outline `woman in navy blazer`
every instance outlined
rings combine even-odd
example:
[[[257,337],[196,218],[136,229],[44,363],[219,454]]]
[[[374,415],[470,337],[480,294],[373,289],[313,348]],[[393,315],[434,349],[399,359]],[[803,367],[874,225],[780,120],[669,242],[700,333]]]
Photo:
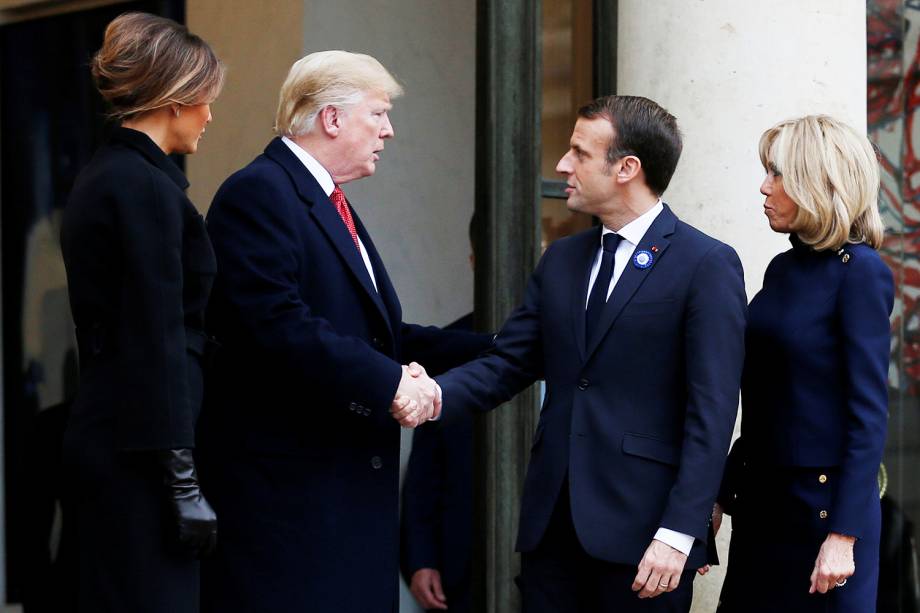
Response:
[[[784,121],[762,134],[759,154],[767,174],[760,191],[765,195],[764,210],[773,231],[789,234],[793,248],[775,257],[766,271],[763,288],[750,303],[742,393],[742,435],[733,448],[714,515],[716,527],[723,511],[732,515],[733,527],[727,575],[721,596],[720,613],[797,612],[872,613],[876,608],[881,510],[876,477],[886,439],[889,318],[893,302],[893,276],[876,251],[883,239],[883,227],[877,207],[879,176],[876,155],[866,138],[842,123],[823,115]]]

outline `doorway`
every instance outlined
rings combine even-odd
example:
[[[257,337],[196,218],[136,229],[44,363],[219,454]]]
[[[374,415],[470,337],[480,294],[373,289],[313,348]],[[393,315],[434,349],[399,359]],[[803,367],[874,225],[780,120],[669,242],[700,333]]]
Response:
[[[6,603],[20,603],[26,613],[66,611],[75,569],[68,564],[68,542],[59,449],[68,406],[76,387],[77,367],[76,348],[58,237],[60,214],[74,180],[108,132],[104,105],[94,88],[89,70],[90,57],[100,46],[107,23],[125,11],[145,11],[184,21],[183,0],[119,2],[85,10],[75,10],[81,3],[56,3],[55,12],[0,25],[0,276],[0,295],[2,299],[3,431],[4,539],[5,567],[0,574]]]

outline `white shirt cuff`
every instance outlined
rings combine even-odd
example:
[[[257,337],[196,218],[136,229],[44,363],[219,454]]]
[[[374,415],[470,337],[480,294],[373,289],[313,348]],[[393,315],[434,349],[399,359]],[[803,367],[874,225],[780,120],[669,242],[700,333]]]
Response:
[[[655,534],[654,539],[662,542],[668,545],[686,555],[689,555],[695,540],[693,536],[667,529],[662,527]]]

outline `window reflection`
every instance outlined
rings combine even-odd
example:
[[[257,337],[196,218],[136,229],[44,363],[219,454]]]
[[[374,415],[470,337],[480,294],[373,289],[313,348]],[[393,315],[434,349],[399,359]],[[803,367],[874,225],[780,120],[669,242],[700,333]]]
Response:
[[[566,151],[578,108],[592,98],[593,67],[592,50],[592,2],[588,0],[543,0],[542,29],[542,108],[541,119],[542,157],[541,166],[544,179],[557,180],[561,177],[555,172],[555,165]],[[554,240],[592,226],[592,220],[589,216],[567,212],[564,200],[544,197],[541,202],[542,249]]]
[[[879,481],[882,498],[882,530],[878,606],[879,613],[917,613],[920,609],[920,586],[918,580],[916,523],[920,515],[920,353],[920,243],[917,239],[920,228],[920,123],[920,97],[916,90],[920,68],[920,7],[915,1],[867,0],[868,69],[868,126],[870,138],[877,148],[882,172],[882,181],[879,204],[887,230],[882,254],[894,274],[897,286],[895,307],[892,316],[892,352],[889,372],[890,394],[888,439]]]

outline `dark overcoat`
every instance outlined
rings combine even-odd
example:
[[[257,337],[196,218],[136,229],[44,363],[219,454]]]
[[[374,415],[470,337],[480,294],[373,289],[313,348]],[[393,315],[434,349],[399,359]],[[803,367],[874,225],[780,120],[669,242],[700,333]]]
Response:
[[[203,220],[184,193],[188,183],[180,170],[147,135],[137,131],[119,127],[78,177],[64,212],[61,236],[72,312],[77,328],[80,359],[80,384],[65,434],[64,451],[79,554],[79,611],[193,612],[198,610],[198,563],[179,552],[162,480],[147,450],[193,447],[203,388],[201,358],[204,348],[203,319],[216,265]]]
[[[220,541],[216,559],[205,564],[203,591],[206,611],[391,613],[398,600],[398,499],[400,428],[388,411],[402,373],[399,365],[415,359],[435,372],[471,358],[489,345],[491,337],[404,324],[398,298],[367,230],[353,211],[358,234],[369,255],[376,281],[376,290],[360,255],[333,204],[312,175],[280,139],[275,139],[253,162],[227,179],[216,195],[208,215],[208,227],[217,255],[219,271],[208,321],[221,346],[208,387],[201,443],[203,485],[215,492],[213,502],[219,517]]]

